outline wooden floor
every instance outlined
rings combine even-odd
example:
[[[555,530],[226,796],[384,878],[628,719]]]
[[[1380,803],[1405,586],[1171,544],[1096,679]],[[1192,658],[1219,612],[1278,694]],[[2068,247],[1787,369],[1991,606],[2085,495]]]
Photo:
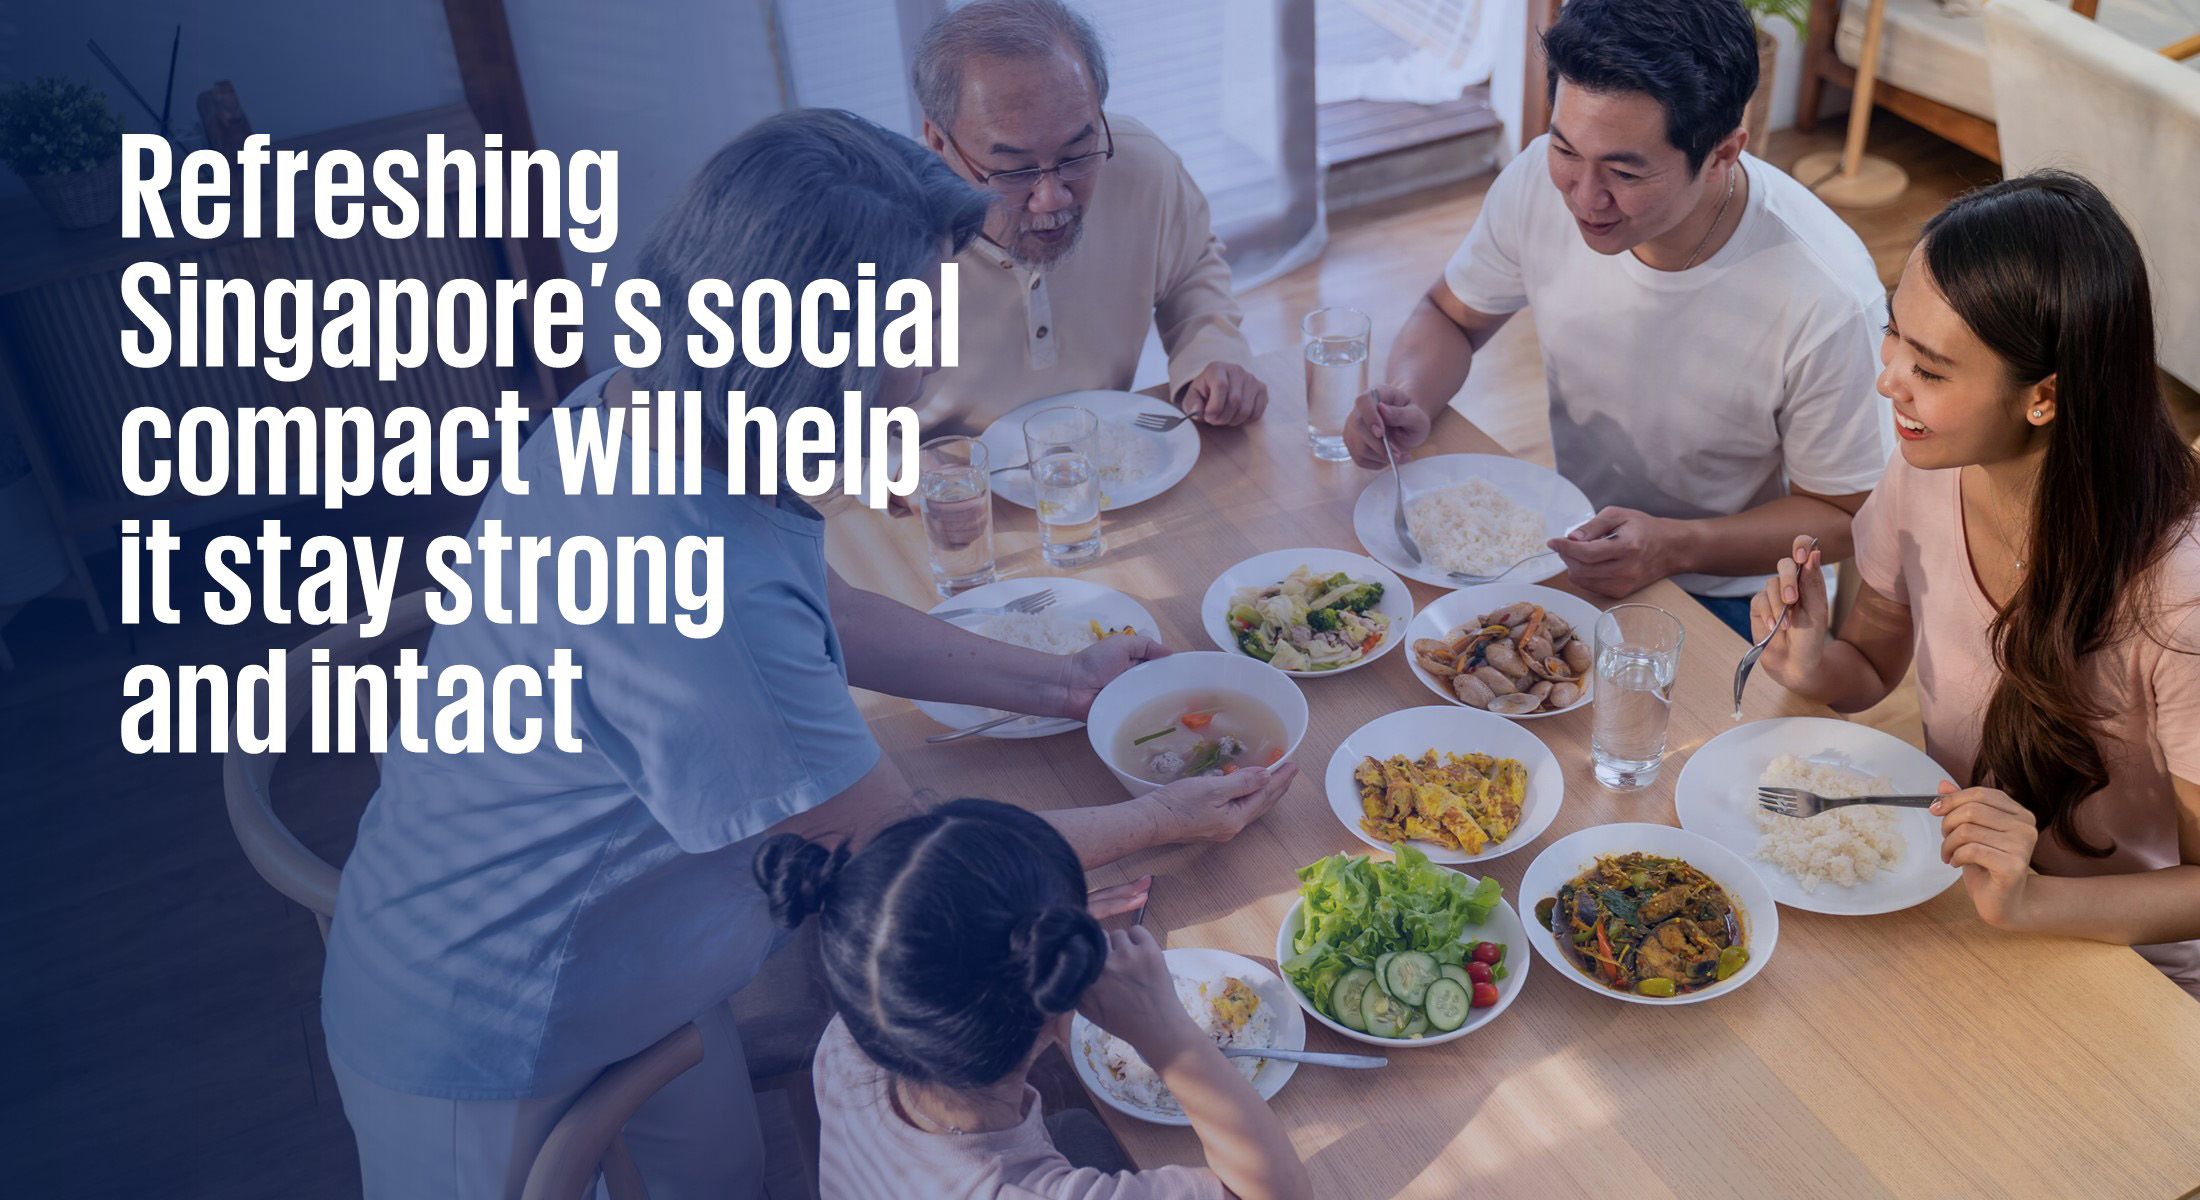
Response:
[[[0,1097],[10,1196],[299,1200],[357,1195],[356,1162],[322,1049],[317,1012],[321,946],[312,920],[264,886],[240,855],[225,822],[217,758],[129,759],[114,749],[121,674],[132,661],[247,661],[255,647],[300,641],[296,630],[250,627],[93,638],[77,605],[49,600],[29,605],[6,631],[20,667],[0,678],[0,795],[11,836],[0,851],[0,1008],[7,1016],[11,1084]],[[1465,232],[1487,181],[1340,216],[1328,256],[1245,297],[1253,345],[1288,344],[1301,314],[1318,303],[1350,304],[1370,313],[1384,342]],[[1518,453],[1549,462],[1549,438],[1531,320],[1515,321],[1481,360],[1459,406]],[[1905,207],[1856,218],[1885,270],[1898,264],[1923,217],[1962,185],[1992,178],[1993,168],[1896,124],[1877,132],[1874,146],[1906,163],[1917,182]],[[288,818],[309,846],[335,860],[345,856],[372,774],[369,762],[338,758],[288,764],[276,782]],[[407,531],[414,546],[435,533],[464,531],[468,507],[443,501],[350,511],[324,523],[326,533]],[[1775,162],[1833,139],[1775,138]],[[416,558],[400,574],[404,589],[425,583]],[[112,588],[112,559],[94,565]]]

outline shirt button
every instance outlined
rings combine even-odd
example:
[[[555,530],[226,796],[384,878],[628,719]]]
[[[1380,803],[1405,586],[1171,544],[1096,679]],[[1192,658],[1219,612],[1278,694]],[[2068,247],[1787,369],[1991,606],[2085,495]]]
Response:
[[[1036,337],[1043,339],[1048,335],[1048,327],[1041,325],[1036,331]]]

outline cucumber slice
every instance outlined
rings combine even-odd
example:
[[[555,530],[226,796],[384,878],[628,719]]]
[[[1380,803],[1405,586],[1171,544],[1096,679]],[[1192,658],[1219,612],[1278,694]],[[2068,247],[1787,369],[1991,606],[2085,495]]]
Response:
[[[1388,993],[1391,985],[1388,980],[1388,966],[1396,956],[1397,952],[1390,952],[1379,955],[1372,968],[1379,987]]]
[[[1354,968],[1344,973],[1333,987],[1330,997],[1331,1010],[1339,1022],[1355,1030],[1366,1032],[1366,1022],[1362,1012],[1362,994],[1375,983],[1374,973],[1366,968]]]
[[[1425,1011],[1428,1024],[1437,1031],[1447,1033],[1458,1029],[1465,1024],[1471,1005],[1471,991],[1459,981],[1446,977],[1433,982],[1426,991]]]
[[[1366,1032],[1377,1037],[1397,1038],[1409,1019],[1409,1010],[1378,986],[1368,986],[1362,992],[1362,1013]]]
[[[1431,1021],[1423,1012],[1415,1011],[1400,1036],[1409,1039],[1419,1038],[1427,1034],[1431,1027]]]
[[[1429,984],[1438,977],[1437,965],[1431,956],[1417,951],[1406,951],[1394,954],[1382,972],[1386,987],[1393,996],[1411,1006],[1421,1006]]]
[[[1471,994],[1472,979],[1464,970],[1462,966],[1455,964],[1445,964],[1440,969],[1441,978],[1453,980]]]

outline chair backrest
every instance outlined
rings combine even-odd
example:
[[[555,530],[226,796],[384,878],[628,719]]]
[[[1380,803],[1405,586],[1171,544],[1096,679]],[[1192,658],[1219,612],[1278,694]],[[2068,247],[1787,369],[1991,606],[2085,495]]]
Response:
[[[335,907],[340,870],[312,852],[281,822],[273,807],[272,780],[281,756],[273,753],[251,754],[233,750],[224,757],[224,785],[226,805],[232,827],[249,862],[272,887],[315,914],[325,939]],[[331,628],[301,645],[289,655],[286,686],[292,696],[306,695],[314,650],[328,649],[332,666],[360,663],[378,651],[426,630],[430,624],[424,590],[397,598],[383,632],[372,638],[361,636],[361,623]],[[307,716],[308,705],[290,705],[290,731],[293,735]]]
[[[2040,167],[2058,167],[2081,173],[2100,187],[2130,224],[2145,254],[2155,303],[2160,367],[2192,386],[2200,382],[2200,274],[2191,269],[2200,248],[2200,133],[2200,74],[2047,0],[1996,0],[1985,9],[1988,58],[2006,174],[2014,175]]]
[[[632,1057],[612,1065],[583,1091],[545,1140],[524,1183],[521,1200],[583,1200],[600,1172],[609,1200],[647,1200],[647,1190],[620,1133],[644,1102],[674,1079],[703,1060],[703,1041],[697,1026],[688,1024]]]

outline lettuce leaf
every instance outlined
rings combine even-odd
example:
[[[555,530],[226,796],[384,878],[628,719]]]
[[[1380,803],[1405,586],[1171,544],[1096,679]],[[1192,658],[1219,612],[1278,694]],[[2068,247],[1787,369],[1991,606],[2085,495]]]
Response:
[[[1476,880],[1430,862],[1424,853],[1409,844],[1396,844],[1390,861],[1376,861],[1365,855],[1332,855],[1299,869],[1302,921],[1292,944],[1293,955],[1280,964],[1291,981],[1326,1011],[1330,988],[1345,971],[1357,966],[1371,966],[1380,954],[1412,949],[1429,954],[1440,963],[1461,964],[1471,943],[1462,943],[1462,934],[1487,920],[1503,891],[1493,876]]]

